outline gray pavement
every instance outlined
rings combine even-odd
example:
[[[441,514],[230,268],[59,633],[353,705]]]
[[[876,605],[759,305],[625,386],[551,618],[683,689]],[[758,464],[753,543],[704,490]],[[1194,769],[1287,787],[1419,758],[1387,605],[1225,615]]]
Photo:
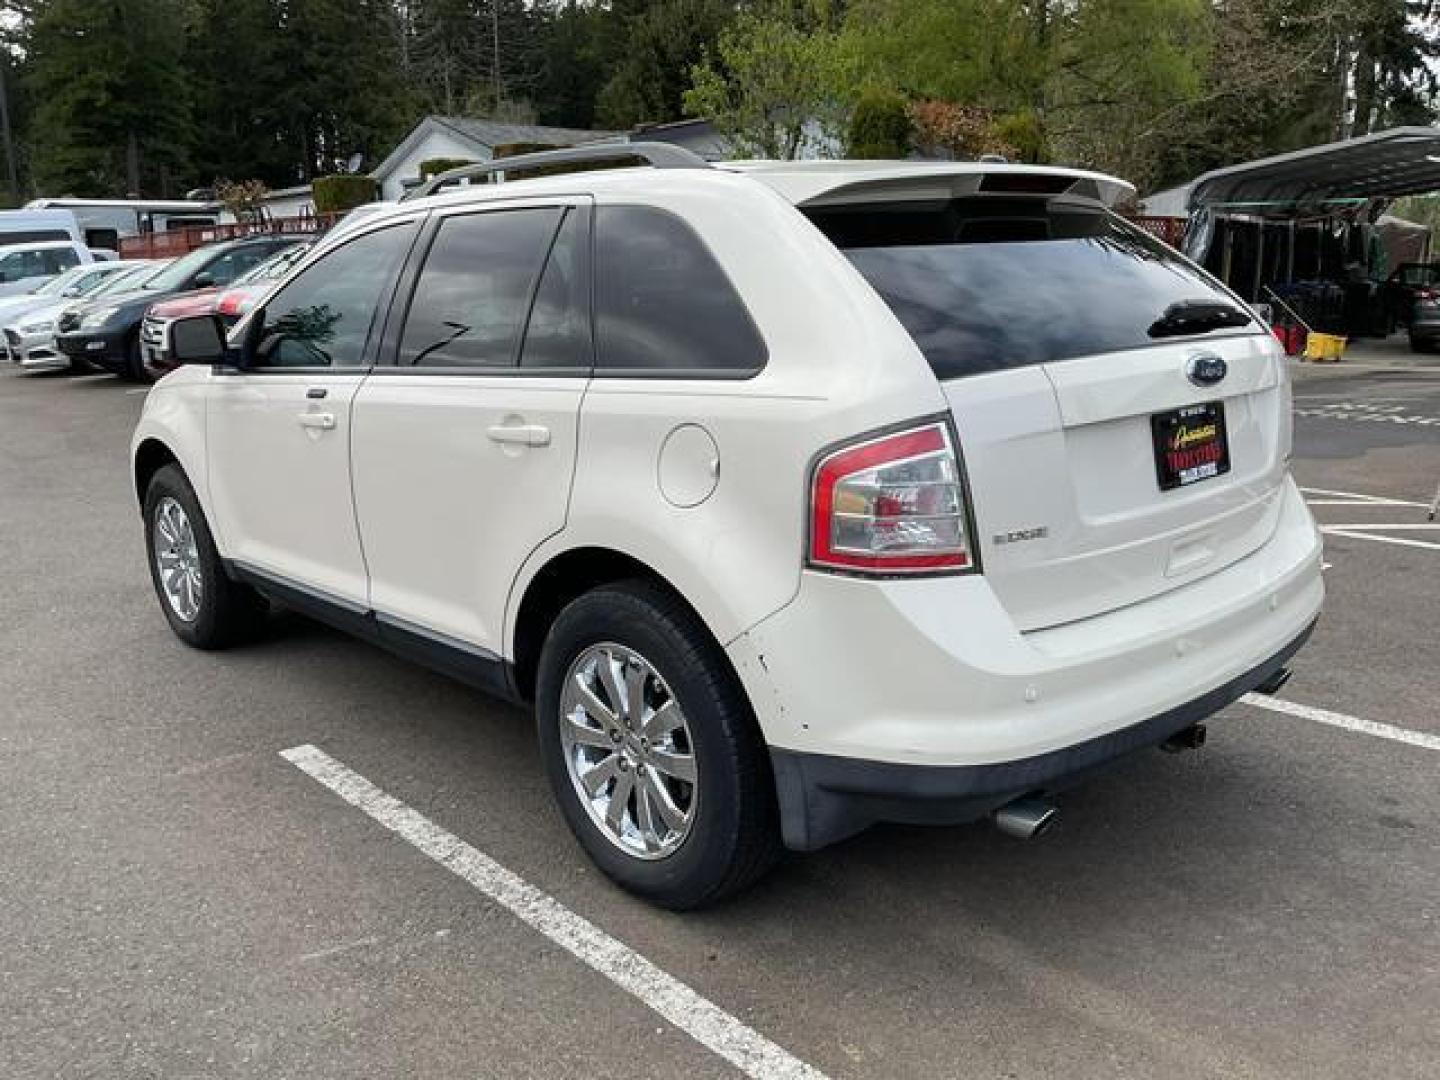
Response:
[[[143,398],[108,377],[29,377],[0,372],[0,1056],[0,1077],[722,1077],[739,1075],[729,1064],[278,757],[282,749],[311,742],[625,943],[747,1025],[831,1077],[1423,1078],[1440,1074],[1440,752],[1240,705],[1215,720],[1203,753],[1140,756],[1065,798],[1061,826],[1042,842],[1024,846],[985,829],[879,829],[815,856],[793,858],[757,889],[721,909],[682,917],[654,911],[606,885],[575,846],[550,802],[525,714],[296,617],[280,617],[268,641],[218,656],[190,652],[171,637],[151,595],[125,463],[126,440]],[[1298,371],[1295,474],[1315,495],[1320,520],[1366,535],[1328,538],[1330,605],[1285,697],[1347,716],[1440,733],[1440,550],[1374,538],[1440,539],[1412,529],[1440,478],[1440,426],[1359,419],[1367,406],[1440,417],[1440,375],[1342,370]]]

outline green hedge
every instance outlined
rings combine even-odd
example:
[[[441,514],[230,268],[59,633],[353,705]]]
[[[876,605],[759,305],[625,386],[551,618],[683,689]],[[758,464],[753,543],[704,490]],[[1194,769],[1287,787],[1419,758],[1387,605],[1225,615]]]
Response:
[[[420,162],[418,168],[420,179],[424,181],[449,170],[477,163],[471,159],[439,157]]]
[[[317,213],[339,213],[376,200],[378,196],[377,184],[373,178],[363,175],[344,174],[321,177],[314,180],[312,186],[312,195]]]
[[[887,160],[904,159],[909,152],[912,134],[912,127],[906,98],[898,92],[871,87],[863,92],[856,103],[847,135],[846,157],[854,159]]]
[[[531,153],[565,148],[565,147],[553,144],[530,142],[513,142],[515,143],[496,144],[493,148],[493,158],[498,159]]]

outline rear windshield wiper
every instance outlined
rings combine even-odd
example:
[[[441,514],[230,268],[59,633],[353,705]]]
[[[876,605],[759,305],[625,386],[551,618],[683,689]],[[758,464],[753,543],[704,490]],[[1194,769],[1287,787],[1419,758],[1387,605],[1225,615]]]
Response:
[[[1168,306],[1160,317],[1148,327],[1148,335],[1153,338],[1198,334],[1219,328],[1248,326],[1251,322],[1251,317],[1239,308],[1221,301],[1207,300],[1182,300]]]

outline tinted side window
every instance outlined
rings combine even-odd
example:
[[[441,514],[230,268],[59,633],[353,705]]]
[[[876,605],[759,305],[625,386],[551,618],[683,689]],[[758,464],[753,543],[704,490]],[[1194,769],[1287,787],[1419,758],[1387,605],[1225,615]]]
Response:
[[[231,251],[215,260],[199,272],[210,275],[214,285],[227,285],[259,263],[273,252],[272,248],[256,245]]]
[[[50,274],[58,274],[75,266],[79,265],[79,257],[72,248],[46,250],[43,255],[44,272]]]
[[[265,308],[256,351],[256,367],[354,367],[363,364],[365,344],[383,294],[408,249],[415,230],[413,223],[386,228],[357,238],[326,254],[275,295]]]
[[[399,361],[400,366],[512,367],[535,283],[563,210],[557,207],[492,211],[451,217],[443,220],[417,281],[401,342]]]
[[[588,369],[593,365],[589,321],[589,288],[585,273],[588,232],[584,215],[573,209],[568,211],[553,244],[532,305],[521,355],[521,366],[528,368]]]
[[[598,369],[611,374],[665,372],[691,376],[752,374],[765,365],[766,346],[737,293],[713,256],[688,225],[671,213],[647,207],[605,206],[597,209],[595,266]]]
[[[33,251],[12,252],[0,259],[0,280],[11,282],[44,274],[40,253]]]

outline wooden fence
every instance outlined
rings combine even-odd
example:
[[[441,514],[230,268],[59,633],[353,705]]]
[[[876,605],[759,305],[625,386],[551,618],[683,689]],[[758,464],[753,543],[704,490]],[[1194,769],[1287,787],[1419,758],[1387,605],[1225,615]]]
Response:
[[[119,256],[125,259],[166,259],[178,257],[200,247],[215,243],[254,236],[282,234],[318,235],[329,229],[341,215],[331,213],[278,219],[259,222],[220,224],[141,234],[119,239]]]

